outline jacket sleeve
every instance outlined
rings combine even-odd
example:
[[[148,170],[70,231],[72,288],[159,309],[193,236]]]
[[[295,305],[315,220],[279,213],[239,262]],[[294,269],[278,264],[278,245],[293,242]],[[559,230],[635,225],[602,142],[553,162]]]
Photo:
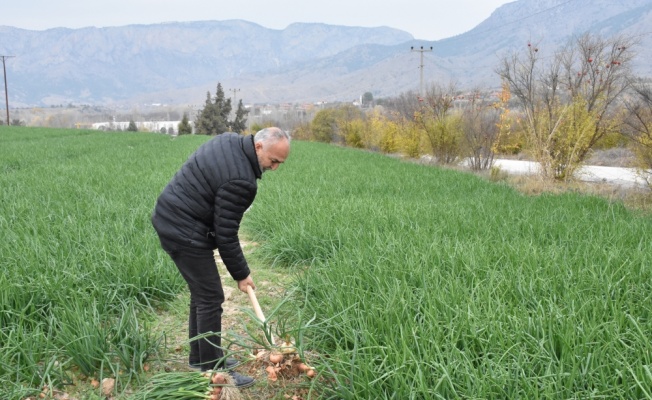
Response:
[[[216,246],[222,260],[233,279],[238,280],[245,279],[250,273],[249,269],[240,244],[238,234],[241,221],[244,213],[254,200],[256,193],[256,186],[249,181],[241,180],[231,181],[221,186],[216,193],[215,204],[214,223]]]

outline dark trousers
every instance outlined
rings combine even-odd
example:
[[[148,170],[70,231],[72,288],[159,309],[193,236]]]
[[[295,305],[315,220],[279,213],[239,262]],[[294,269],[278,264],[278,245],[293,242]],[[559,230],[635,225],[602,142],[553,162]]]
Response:
[[[166,250],[176,265],[188,285],[190,293],[190,304],[188,324],[189,328],[190,348],[189,363],[193,365],[201,365],[201,370],[219,369],[223,363],[224,354],[221,345],[221,339],[219,335],[221,331],[222,304],[225,300],[222,285],[212,251],[195,249],[172,250]],[[202,335],[213,332],[217,334],[205,336],[200,339],[195,339],[198,335]]]

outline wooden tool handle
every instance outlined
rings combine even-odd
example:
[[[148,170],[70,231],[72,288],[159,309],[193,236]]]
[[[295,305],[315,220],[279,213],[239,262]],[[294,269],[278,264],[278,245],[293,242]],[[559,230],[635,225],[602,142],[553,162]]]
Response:
[[[247,286],[247,292],[250,300],[254,309],[256,315],[264,324],[266,320],[258,301],[254,290],[251,286]],[[274,338],[270,329],[267,339],[270,345],[274,346]]]
[[[264,322],[265,321],[265,317],[257,299],[256,295],[252,287],[251,286],[247,286],[247,292],[248,294],[256,315],[260,320]]]

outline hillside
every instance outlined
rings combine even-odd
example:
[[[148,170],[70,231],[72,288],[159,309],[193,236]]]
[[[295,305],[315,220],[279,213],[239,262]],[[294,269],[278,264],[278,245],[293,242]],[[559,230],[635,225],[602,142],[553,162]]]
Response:
[[[652,4],[648,0],[518,0],[496,9],[489,18],[464,34],[434,42],[417,41],[407,32],[385,27],[369,28],[317,24],[295,23],[282,30],[269,29],[253,23],[240,20],[170,23],[103,28],[55,29],[32,31],[0,25],[0,54],[16,55],[6,63],[11,107],[74,104],[156,103],[177,104],[203,104],[207,90],[213,91],[218,81],[227,89],[239,88],[239,97],[249,103],[286,102],[350,101],[369,91],[376,97],[392,96],[419,87],[419,54],[410,51],[410,46],[432,46],[434,51],[424,53],[424,81],[456,81],[461,88],[497,86],[498,82],[494,70],[499,58],[533,40],[543,48],[553,49],[563,44],[569,37],[589,31],[608,36],[622,34],[632,36],[640,41],[634,68],[639,75],[652,77]]]

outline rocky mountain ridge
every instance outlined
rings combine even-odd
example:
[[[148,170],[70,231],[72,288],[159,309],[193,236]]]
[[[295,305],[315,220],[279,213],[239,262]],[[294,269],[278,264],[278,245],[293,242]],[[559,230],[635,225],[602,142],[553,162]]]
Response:
[[[226,90],[237,89],[237,97],[248,103],[285,102],[350,101],[369,91],[376,97],[393,96],[409,90],[417,90],[420,83],[420,53],[411,51],[411,46],[433,48],[432,52],[423,52],[425,83],[455,81],[460,88],[495,87],[500,83],[494,69],[501,57],[533,40],[549,50],[561,45],[570,37],[589,31],[607,36],[622,34],[639,39],[635,69],[639,75],[652,77],[652,3],[647,0],[518,0],[499,7],[490,17],[466,33],[434,42],[416,40],[410,33],[386,27],[366,28],[319,24],[295,23],[282,30],[274,30],[243,20],[182,22],[104,28],[56,29],[33,31],[0,25],[0,54],[16,55],[6,63],[11,107],[70,104],[155,103],[178,104],[202,104],[208,91],[213,92],[219,81]]]

